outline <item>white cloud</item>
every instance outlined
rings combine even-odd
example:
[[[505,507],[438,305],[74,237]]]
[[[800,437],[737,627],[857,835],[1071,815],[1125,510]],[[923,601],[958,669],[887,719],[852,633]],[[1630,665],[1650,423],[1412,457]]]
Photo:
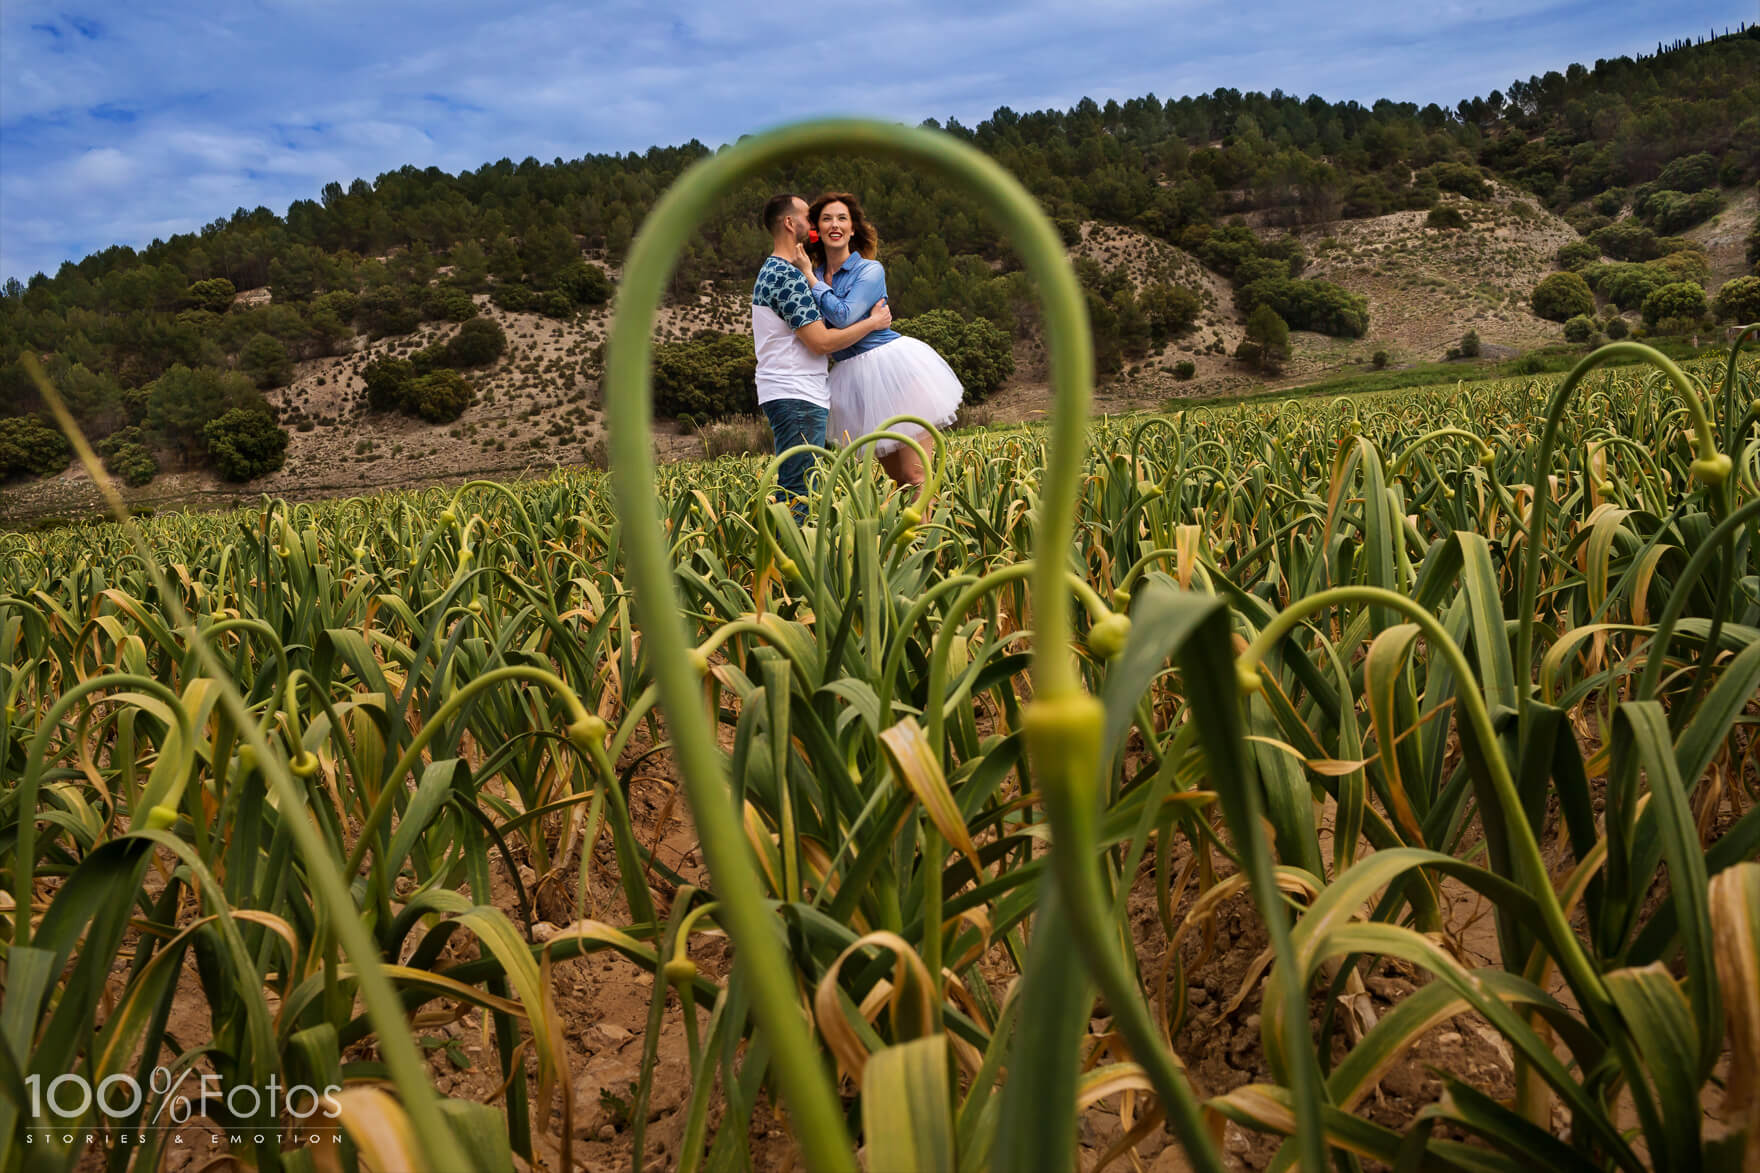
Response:
[[[135,173],[135,164],[124,152],[114,147],[104,147],[88,150],[75,161],[69,170],[69,177],[72,183],[81,187],[90,186],[105,188],[118,187],[128,182]]]

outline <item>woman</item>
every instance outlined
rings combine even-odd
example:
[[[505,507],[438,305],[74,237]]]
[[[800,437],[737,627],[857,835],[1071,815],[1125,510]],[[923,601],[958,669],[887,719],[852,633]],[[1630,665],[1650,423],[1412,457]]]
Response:
[[[830,405],[828,435],[852,439],[878,429],[887,418],[913,414],[941,427],[953,422],[963,395],[963,387],[948,364],[928,344],[883,328],[831,356],[836,360],[829,377]],[[804,247],[796,260],[828,325],[838,329],[860,320],[886,295],[884,268],[877,260],[878,236],[856,196],[845,191],[822,194],[809,208],[809,221],[818,239]],[[888,475],[899,485],[921,488],[927,472],[916,450],[898,440],[886,439],[874,443],[875,452]],[[890,429],[914,437],[933,460],[933,442],[927,433],[909,424]]]

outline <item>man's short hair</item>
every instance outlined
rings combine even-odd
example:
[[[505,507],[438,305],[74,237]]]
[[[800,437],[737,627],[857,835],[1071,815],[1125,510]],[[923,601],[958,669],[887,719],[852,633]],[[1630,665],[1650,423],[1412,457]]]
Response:
[[[798,202],[803,204],[807,201],[798,195],[791,193],[780,193],[772,197],[765,205],[763,216],[764,228],[773,235],[777,232],[783,219],[794,213],[794,205]]]

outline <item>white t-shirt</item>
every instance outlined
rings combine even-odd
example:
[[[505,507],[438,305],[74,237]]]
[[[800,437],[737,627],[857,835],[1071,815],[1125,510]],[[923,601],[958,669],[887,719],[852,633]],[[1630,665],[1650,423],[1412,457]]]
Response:
[[[753,289],[752,322],[756,360],[756,390],[759,404],[782,399],[801,399],[829,408],[828,357],[814,353],[793,333],[801,327],[822,318],[805,278],[796,267],[773,255],[766,258]]]

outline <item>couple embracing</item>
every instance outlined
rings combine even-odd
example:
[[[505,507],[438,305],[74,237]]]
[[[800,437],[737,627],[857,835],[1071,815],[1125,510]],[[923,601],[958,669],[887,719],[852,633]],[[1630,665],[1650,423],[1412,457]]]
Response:
[[[773,236],[773,252],[765,260],[754,285],[752,314],[758,401],[770,423],[777,453],[803,443],[824,446],[828,437],[852,441],[897,415],[916,415],[940,427],[953,421],[964,391],[949,365],[928,345],[892,330],[883,268],[876,258],[879,237],[854,194],[832,191],[809,204],[796,194],[779,194],[766,203],[763,222]],[[917,491],[927,472],[914,448],[885,438],[872,445],[883,468],[896,483]],[[795,500],[796,518],[803,518],[807,476],[816,461],[810,452],[784,460],[778,474],[782,486]],[[890,429],[914,436],[932,458],[932,440],[918,428],[909,424]],[[827,355],[837,363],[828,372]]]

